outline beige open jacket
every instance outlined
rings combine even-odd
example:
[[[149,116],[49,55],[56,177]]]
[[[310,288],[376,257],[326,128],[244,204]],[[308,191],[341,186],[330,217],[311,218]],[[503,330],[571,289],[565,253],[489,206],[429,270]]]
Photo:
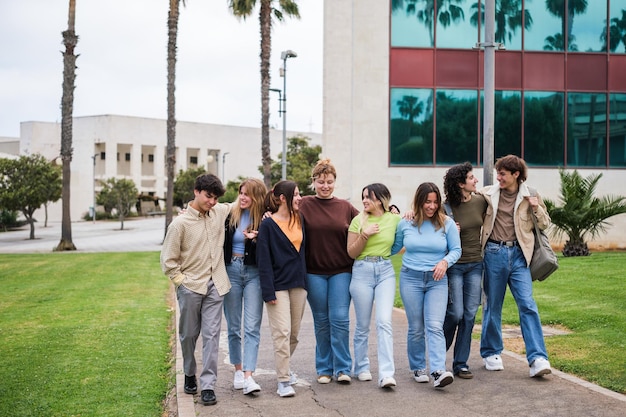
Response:
[[[514,218],[515,234],[528,266],[532,258],[534,246],[534,236],[533,232],[534,226],[531,216],[530,203],[524,198],[531,195],[529,188],[525,183],[521,183],[514,208]],[[482,238],[482,246],[483,250],[490,235],[493,229],[497,212],[500,194],[500,186],[497,184],[480,189],[480,193],[484,195],[488,205],[483,225]],[[541,230],[545,230],[550,224],[550,219],[545,205],[540,195],[534,192],[539,201],[536,217],[538,225]]]

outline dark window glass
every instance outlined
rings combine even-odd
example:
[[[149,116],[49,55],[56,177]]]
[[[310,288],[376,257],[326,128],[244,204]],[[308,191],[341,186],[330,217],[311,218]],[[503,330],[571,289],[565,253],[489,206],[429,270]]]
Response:
[[[100,158],[101,160],[105,160],[106,156],[106,152],[101,152],[100,154]]]
[[[474,7],[477,2],[463,1],[464,0],[444,1],[437,1],[437,29],[435,45],[439,48],[448,48],[471,49],[478,41],[478,16],[477,7]]]
[[[536,1],[526,1],[525,4],[527,10],[526,17],[532,21],[530,25],[526,23],[524,35],[525,45],[525,50],[545,51],[564,51],[563,29],[565,24],[564,10],[565,11],[564,0]]]
[[[392,1],[391,26],[391,46],[396,47],[434,47],[434,29],[432,1],[424,2],[410,1]]]
[[[568,24],[569,40],[568,47],[568,51],[592,52],[600,52],[606,50],[605,43],[601,35],[605,32],[606,17],[607,13],[607,2],[604,0],[596,0],[592,2],[588,0],[569,0],[568,5],[568,11],[569,15]]]
[[[552,166],[563,166],[564,130],[564,94],[555,92],[527,92],[524,95],[524,159],[529,165]]]
[[[433,89],[406,89],[392,88],[390,94],[390,161],[392,165],[404,165],[431,164],[433,156]]]
[[[129,153],[125,153],[125,161],[130,161],[131,159],[131,154]]]
[[[152,154],[148,154],[148,162],[152,162],[150,163],[154,162],[154,155]]]
[[[568,93],[568,99],[567,126],[568,130],[567,161],[567,166],[606,166],[606,94],[594,93]]]
[[[190,164],[195,165],[197,165],[198,161],[198,157],[196,156],[190,156]]]
[[[436,143],[437,155],[436,160],[437,164],[454,164],[469,161],[476,164],[478,153],[478,90],[438,90],[436,96]]]
[[[609,43],[610,47],[609,50],[614,53],[626,53],[626,0],[610,0],[610,17],[609,30],[610,38]],[[606,34],[603,33],[602,40],[606,40]]]
[[[609,165],[612,167],[626,167],[626,94],[609,94],[609,116],[610,114],[609,133],[610,137],[609,142]]]
[[[510,154],[521,155],[521,125],[522,121],[521,100],[521,93],[518,91],[495,91],[495,113],[494,134],[495,138],[494,143],[494,155],[496,158]]]

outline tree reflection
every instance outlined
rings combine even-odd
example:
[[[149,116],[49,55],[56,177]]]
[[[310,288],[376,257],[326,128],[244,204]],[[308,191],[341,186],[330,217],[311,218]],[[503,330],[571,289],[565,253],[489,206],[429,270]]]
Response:
[[[610,52],[615,52],[621,43],[624,47],[624,52],[626,52],[626,10],[622,9],[621,12],[621,18],[617,17],[612,18],[610,22],[611,22],[609,29],[610,38],[609,39],[609,48]],[[605,26],[601,35],[600,38],[604,45],[602,49],[603,52],[606,52],[607,37],[606,30],[606,19],[605,22]]]
[[[574,39],[572,35],[573,24],[575,15],[579,14],[583,14],[586,12],[588,3],[587,0],[567,0],[568,9],[566,14],[565,12],[565,0],[546,0],[546,8],[548,12],[562,21],[562,34],[567,33],[567,37],[568,41],[571,41],[568,48],[569,51],[577,51],[577,46],[573,43]],[[556,50],[565,50],[562,40],[563,36],[561,34],[561,49]],[[548,38],[554,38],[550,36],[546,38],[546,46],[548,43]],[[544,51],[546,48],[544,45]]]
[[[465,19],[463,9],[459,5],[463,4],[466,0],[440,0],[435,2],[435,0],[392,0],[392,12],[398,10],[402,10],[406,3],[406,11],[407,15],[415,15],[419,22],[423,23],[429,31],[430,41],[430,46],[434,45],[434,32],[435,16],[440,25],[445,28],[451,25],[452,22],[458,22]]]
[[[390,133],[391,159],[391,164],[415,164],[428,163],[432,162],[432,113],[425,115],[425,120],[420,123],[416,123],[416,120],[423,114],[425,105],[427,109],[433,108],[418,97],[413,95],[403,95],[402,99],[397,100],[395,104],[402,118],[395,118],[391,120]]]
[[[522,11],[521,0],[497,0],[495,3],[495,41],[506,45],[508,40],[510,44],[517,30],[524,25],[524,29],[529,30],[532,26],[533,22],[532,17],[527,8]],[[479,14],[481,23],[485,21],[484,10],[484,3],[474,3],[470,8],[474,11],[469,21],[476,27],[479,23]]]

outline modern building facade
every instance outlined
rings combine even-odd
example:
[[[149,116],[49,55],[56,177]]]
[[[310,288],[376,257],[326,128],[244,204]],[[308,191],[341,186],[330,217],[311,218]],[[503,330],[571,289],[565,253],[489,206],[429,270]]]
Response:
[[[338,189],[359,205],[361,188],[370,182],[382,182],[389,186],[396,202],[407,209],[418,184],[427,180],[442,185],[442,178],[449,165],[467,161],[475,165],[478,176],[482,178],[484,53],[479,44],[484,41],[484,0],[361,0],[352,2],[325,2],[324,87],[324,153],[335,161],[339,170]],[[578,169],[582,175],[603,173],[598,193],[626,194],[626,71],[626,0],[532,0],[496,1],[495,40],[502,46],[495,54],[495,157],[513,153],[524,158],[530,166],[529,184],[536,186],[542,195],[557,200],[559,187],[558,168]],[[603,247],[626,247],[626,215],[611,219],[615,227],[594,243]]]
[[[93,205],[94,193],[101,190],[100,181],[112,178],[133,180],[140,194],[162,198],[166,196],[167,178],[165,170],[166,141],[166,120],[110,115],[77,117],[73,121],[73,158],[71,164],[71,221],[80,221]],[[263,178],[258,169],[261,164],[261,132],[259,128],[241,127],[177,121],[176,133],[176,171],[202,167],[221,178],[224,184],[241,176]],[[20,138],[3,138],[0,151],[10,152],[19,142],[19,154],[30,154],[39,153],[53,162],[60,154],[61,127],[59,123],[37,122],[21,122]],[[270,134],[270,144],[273,160],[282,150],[282,131],[271,129]],[[47,207],[50,221],[61,221],[61,201]],[[312,145],[321,144],[321,135],[317,133],[288,132],[287,137],[299,135],[310,137]]]

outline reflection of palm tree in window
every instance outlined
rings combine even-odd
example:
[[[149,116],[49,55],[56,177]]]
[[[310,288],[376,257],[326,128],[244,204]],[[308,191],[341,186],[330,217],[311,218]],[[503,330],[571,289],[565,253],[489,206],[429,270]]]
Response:
[[[552,36],[545,37],[545,43],[543,49],[547,51],[564,51],[564,46],[563,37],[561,33],[556,33]],[[569,51],[574,51],[574,52],[578,51],[578,47],[575,43],[575,36],[571,35],[568,43],[569,47]]]
[[[507,41],[511,42],[518,28],[522,27],[522,22],[526,30],[530,29],[533,23],[532,17],[527,9],[522,10],[521,5],[521,0],[496,0],[495,23],[495,41],[506,45]],[[471,24],[478,26],[479,7],[480,9],[480,21],[485,22],[484,9],[484,3],[474,3],[470,9],[474,11],[470,19]]]
[[[407,15],[411,15],[415,14],[419,22],[423,23],[429,29],[430,41],[430,45],[434,45],[434,40],[435,6],[436,8],[436,17],[440,25],[444,28],[449,27],[453,21],[455,23],[464,20],[464,13],[462,7],[458,6],[464,3],[466,0],[439,0],[435,2],[435,0],[392,0],[392,12],[398,10],[402,10],[406,1],[406,11]]]
[[[624,46],[624,52],[626,52],[626,10],[623,9],[621,10],[622,16],[621,18],[615,17],[611,19],[611,24],[609,29],[610,39],[609,51],[615,52],[619,46],[621,42]],[[601,34],[600,38],[604,46],[603,45],[602,51],[606,51],[606,43],[607,39],[606,30],[606,26]]]
[[[404,95],[402,99],[396,102],[399,112],[402,117],[407,119],[407,127],[408,133],[407,138],[411,138],[411,133],[414,122],[421,114],[423,111],[424,103],[418,99],[418,97],[408,95]]]
[[[584,14],[587,8],[588,2],[587,0],[568,0],[568,7],[567,16],[564,15],[565,9],[564,5],[566,0],[546,0],[546,8],[549,13],[561,19],[562,23],[562,33],[567,33],[568,45],[569,43],[568,51],[576,51],[577,49],[572,32],[574,16],[578,14]],[[564,45],[558,50],[565,50]],[[546,44],[547,44],[549,36],[546,40]],[[566,25],[566,16],[567,18],[567,28]]]

